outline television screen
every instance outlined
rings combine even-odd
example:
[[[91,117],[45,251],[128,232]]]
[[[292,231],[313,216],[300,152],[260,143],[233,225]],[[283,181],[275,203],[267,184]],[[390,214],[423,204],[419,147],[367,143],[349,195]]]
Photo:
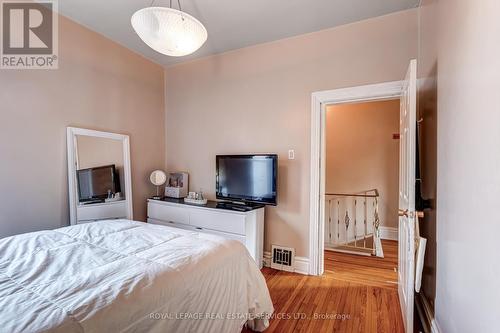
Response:
[[[79,201],[84,201],[94,199],[105,199],[108,195],[108,190],[112,193],[120,192],[120,185],[118,176],[114,165],[109,165],[100,167],[78,170],[77,175],[79,194]]]
[[[217,172],[216,181],[216,195],[218,199],[223,199],[239,201],[253,202],[265,204],[276,205],[277,201],[277,155],[273,154],[267,155],[216,155],[216,168]]]

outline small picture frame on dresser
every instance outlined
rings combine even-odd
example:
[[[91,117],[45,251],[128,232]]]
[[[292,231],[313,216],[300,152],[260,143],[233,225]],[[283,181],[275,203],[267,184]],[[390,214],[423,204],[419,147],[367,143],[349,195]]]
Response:
[[[168,179],[165,188],[165,197],[176,198],[183,198],[187,196],[188,192],[188,172],[170,172],[168,175]]]

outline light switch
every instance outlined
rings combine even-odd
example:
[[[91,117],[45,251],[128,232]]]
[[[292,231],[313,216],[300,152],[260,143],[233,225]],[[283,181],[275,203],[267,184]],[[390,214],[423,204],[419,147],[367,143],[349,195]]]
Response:
[[[288,150],[288,158],[289,160],[293,160],[295,158],[295,154],[294,150]]]

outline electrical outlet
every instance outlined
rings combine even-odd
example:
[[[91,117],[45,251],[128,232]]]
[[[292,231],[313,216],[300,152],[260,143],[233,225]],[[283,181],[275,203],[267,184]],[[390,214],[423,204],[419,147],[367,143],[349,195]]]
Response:
[[[295,158],[295,154],[294,150],[288,150],[288,159],[290,160],[294,160]]]

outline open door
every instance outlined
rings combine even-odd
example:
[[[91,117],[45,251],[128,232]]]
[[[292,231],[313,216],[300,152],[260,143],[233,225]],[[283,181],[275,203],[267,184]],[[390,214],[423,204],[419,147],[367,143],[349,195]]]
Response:
[[[415,222],[416,218],[415,203],[416,125],[416,68],[417,64],[416,60],[411,60],[403,85],[400,106],[400,150],[399,173],[399,224],[398,291],[402,315],[406,333],[413,333],[413,327],[414,293],[415,265],[414,257],[415,251]]]

